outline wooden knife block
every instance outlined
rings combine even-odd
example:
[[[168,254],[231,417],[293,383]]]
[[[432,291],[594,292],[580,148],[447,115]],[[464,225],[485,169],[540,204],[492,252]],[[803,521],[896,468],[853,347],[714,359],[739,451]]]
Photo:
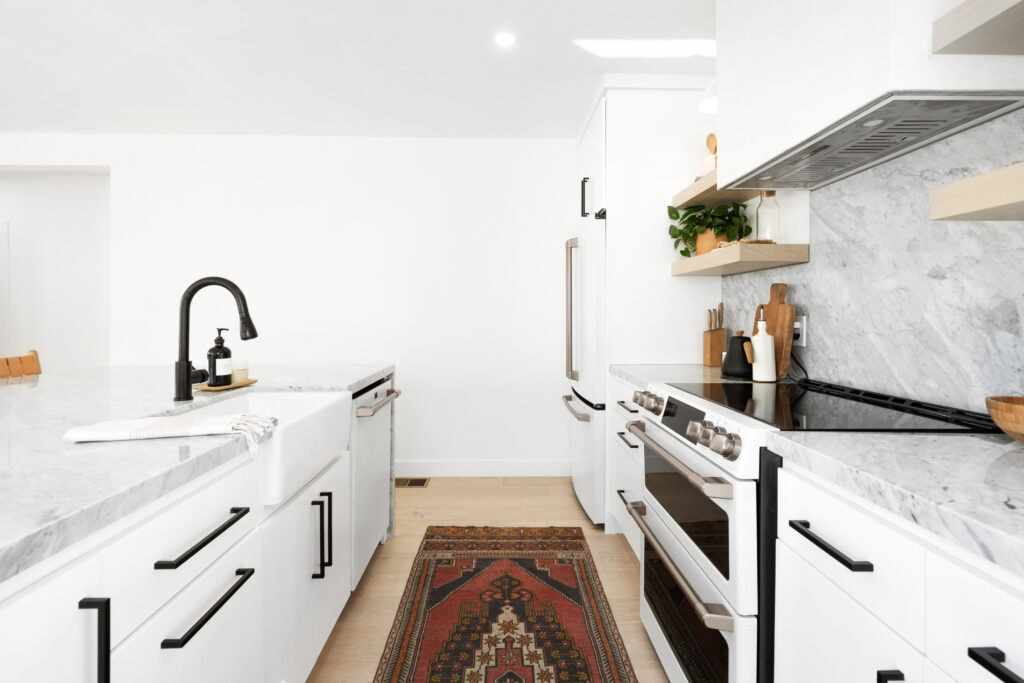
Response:
[[[703,365],[707,367],[721,367],[722,363],[722,357],[726,347],[726,331],[725,328],[704,331],[703,335]]]

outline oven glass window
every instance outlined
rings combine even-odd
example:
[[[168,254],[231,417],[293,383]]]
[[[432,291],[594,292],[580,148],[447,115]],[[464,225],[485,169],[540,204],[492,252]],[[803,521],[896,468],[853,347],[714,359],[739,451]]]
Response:
[[[674,653],[677,660],[691,683],[729,683],[729,655],[728,644],[720,632],[706,627],[689,603],[660,558],[645,539],[644,568],[644,595]]]
[[[692,485],[652,449],[645,446],[645,485],[647,490],[698,547],[701,552],[718,570],[724,578],[729,579],[729,520],[725,511]]]

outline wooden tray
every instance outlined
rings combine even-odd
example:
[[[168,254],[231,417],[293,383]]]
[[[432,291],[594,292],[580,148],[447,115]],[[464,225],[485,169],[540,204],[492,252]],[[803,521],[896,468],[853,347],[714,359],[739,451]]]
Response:
[[[196,385],[195,384],[195,389],[201,391],[220,392],[249,386],[257,382],[257,379],[250,378],[245,381],[224,386],[210,387],[206,382]]]

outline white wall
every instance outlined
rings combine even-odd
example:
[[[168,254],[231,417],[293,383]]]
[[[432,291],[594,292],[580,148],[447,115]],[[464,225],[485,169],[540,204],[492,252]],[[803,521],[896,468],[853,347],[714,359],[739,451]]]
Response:
[[[235,280],[247,295],[259,339],[239,342],[234,304],[227,292],[204,289],[194,303],[191,353],[194,361],[204,361],[218,325],[231,328],[226,340],[237,358],[250,359],[252,377],[259,377],[259,363],[394,362],[403,399],[399,399],[398,448],[400,474],[514,475],[568,473],[567,440],[561,406],[564,233],[577,200],[572,183],[573,141],[264,137],[86,136],[0,135],[0,164],[102,163],[111,165],[111,357],[115,364],[167,364],[170,395],[180,293],[190,281],[208,274]]]
[[[24,355],[28,349],[38,350],[46,373],[110,364],[110,268],[109,203],[110,181],[106,174],[0,172],[0,239],[7,242],[0,250],[0,330],[0,356]]]

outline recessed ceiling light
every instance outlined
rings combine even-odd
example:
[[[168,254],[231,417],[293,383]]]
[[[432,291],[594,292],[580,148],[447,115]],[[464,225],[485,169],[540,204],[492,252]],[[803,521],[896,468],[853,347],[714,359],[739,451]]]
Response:
[[[515,35],[511,32],[503,31],[495,35],[495,44],[499,47],[507,49],[515,45],[517,40]]]
[[[646,58],[650,59],[667,58],[684,58],[697,56],[716,57],[716,41],[711,39],[678,39],[676,40],[573,40],[574,44],[593,55],[604,58]]]

